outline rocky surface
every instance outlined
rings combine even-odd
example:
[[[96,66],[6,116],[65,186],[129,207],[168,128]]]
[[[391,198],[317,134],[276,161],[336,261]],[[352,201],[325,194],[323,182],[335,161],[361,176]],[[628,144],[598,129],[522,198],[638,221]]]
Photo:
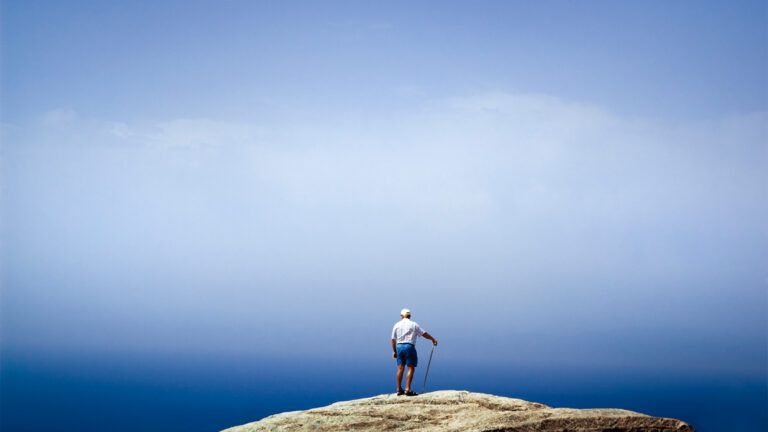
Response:
[[[386,395],[335,403],[329,406],[302,411],[287,412],[267,417],[259,421],[227,429],[226,432],[291,431],[386,431],[475,432],[537,431],[642,432],[694,431],[692,427],[679,420],[653,417],[621,409],[586,409],[552,408],[545,405],[524,400],[463,391],[436,391],[413,397]]]

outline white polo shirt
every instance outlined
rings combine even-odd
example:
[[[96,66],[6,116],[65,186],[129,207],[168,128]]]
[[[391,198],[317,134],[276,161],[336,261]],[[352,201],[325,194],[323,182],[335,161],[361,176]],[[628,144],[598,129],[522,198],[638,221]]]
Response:
[[[395,324],[392,331],[392,339],[395,339],[397,343],[409,343],[415,345],[417,337],[427,333],[417,323],[407,318],[404,318]]]

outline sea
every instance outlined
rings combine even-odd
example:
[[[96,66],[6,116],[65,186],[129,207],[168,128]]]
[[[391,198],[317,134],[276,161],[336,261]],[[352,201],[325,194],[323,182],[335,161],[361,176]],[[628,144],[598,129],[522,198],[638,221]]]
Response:
[[[394,391],[394,365],[390,358],[375,359],[241,358],[214,353],[190,356],[178,355],[157,359],[147,355],[46,357],[4,356],[0,365],[0,431],[5,432],[82,432],[97,431],[125,432],[148,431],[209,432],[251,422],[276,413],[322,406],[339,401],[373,396]],[[697,431],[768,431],[768,385],[764,374],[713,373],[595,367],[575,368],[498,363],[470,364],[453,362],[435,355],[426,384],[426,391],[449,389],[488,393],[538,402],[555,407],[591,408],[606,407],[622,408],[657,416],[678,418],[692,424]],[[424,388],[423,363],[417,370],[414,387],[417,392]]]

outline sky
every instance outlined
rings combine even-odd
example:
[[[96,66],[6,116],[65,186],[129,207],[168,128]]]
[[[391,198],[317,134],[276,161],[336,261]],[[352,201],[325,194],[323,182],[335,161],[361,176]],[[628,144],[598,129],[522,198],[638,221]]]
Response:
[[[765,376],[768,299],[768,12],[766,2],[560,2],[332,2],[166,1],[162,2],[4,1],[0,4],[0,170],[1,342],[5,356],[217,356],[388,359],[390,329],[405,306],[453,359],[522,364],[713,371]]]

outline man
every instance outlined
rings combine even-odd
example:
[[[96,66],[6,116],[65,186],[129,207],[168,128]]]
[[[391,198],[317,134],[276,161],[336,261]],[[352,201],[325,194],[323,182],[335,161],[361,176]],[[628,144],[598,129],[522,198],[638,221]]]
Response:
[[[420,336],[432,341],[433,345],[437,345],[438,341],[428,333],[421,328],[416,322],[410,320],[411,312],[409,309],[402,309],[400,315],[402,319],[393,326],[391,344],[393,352],[393,356],[397,361],[397,373],[396,377],[397,389],[397,395],[415,396],[418,394],[413,392],[411,387],[414,369],[417,365],[418,361],[417,353],[415,347],[417,337]],[[407,365],[408,368],[405,391],[401,386],[404,369]]]

